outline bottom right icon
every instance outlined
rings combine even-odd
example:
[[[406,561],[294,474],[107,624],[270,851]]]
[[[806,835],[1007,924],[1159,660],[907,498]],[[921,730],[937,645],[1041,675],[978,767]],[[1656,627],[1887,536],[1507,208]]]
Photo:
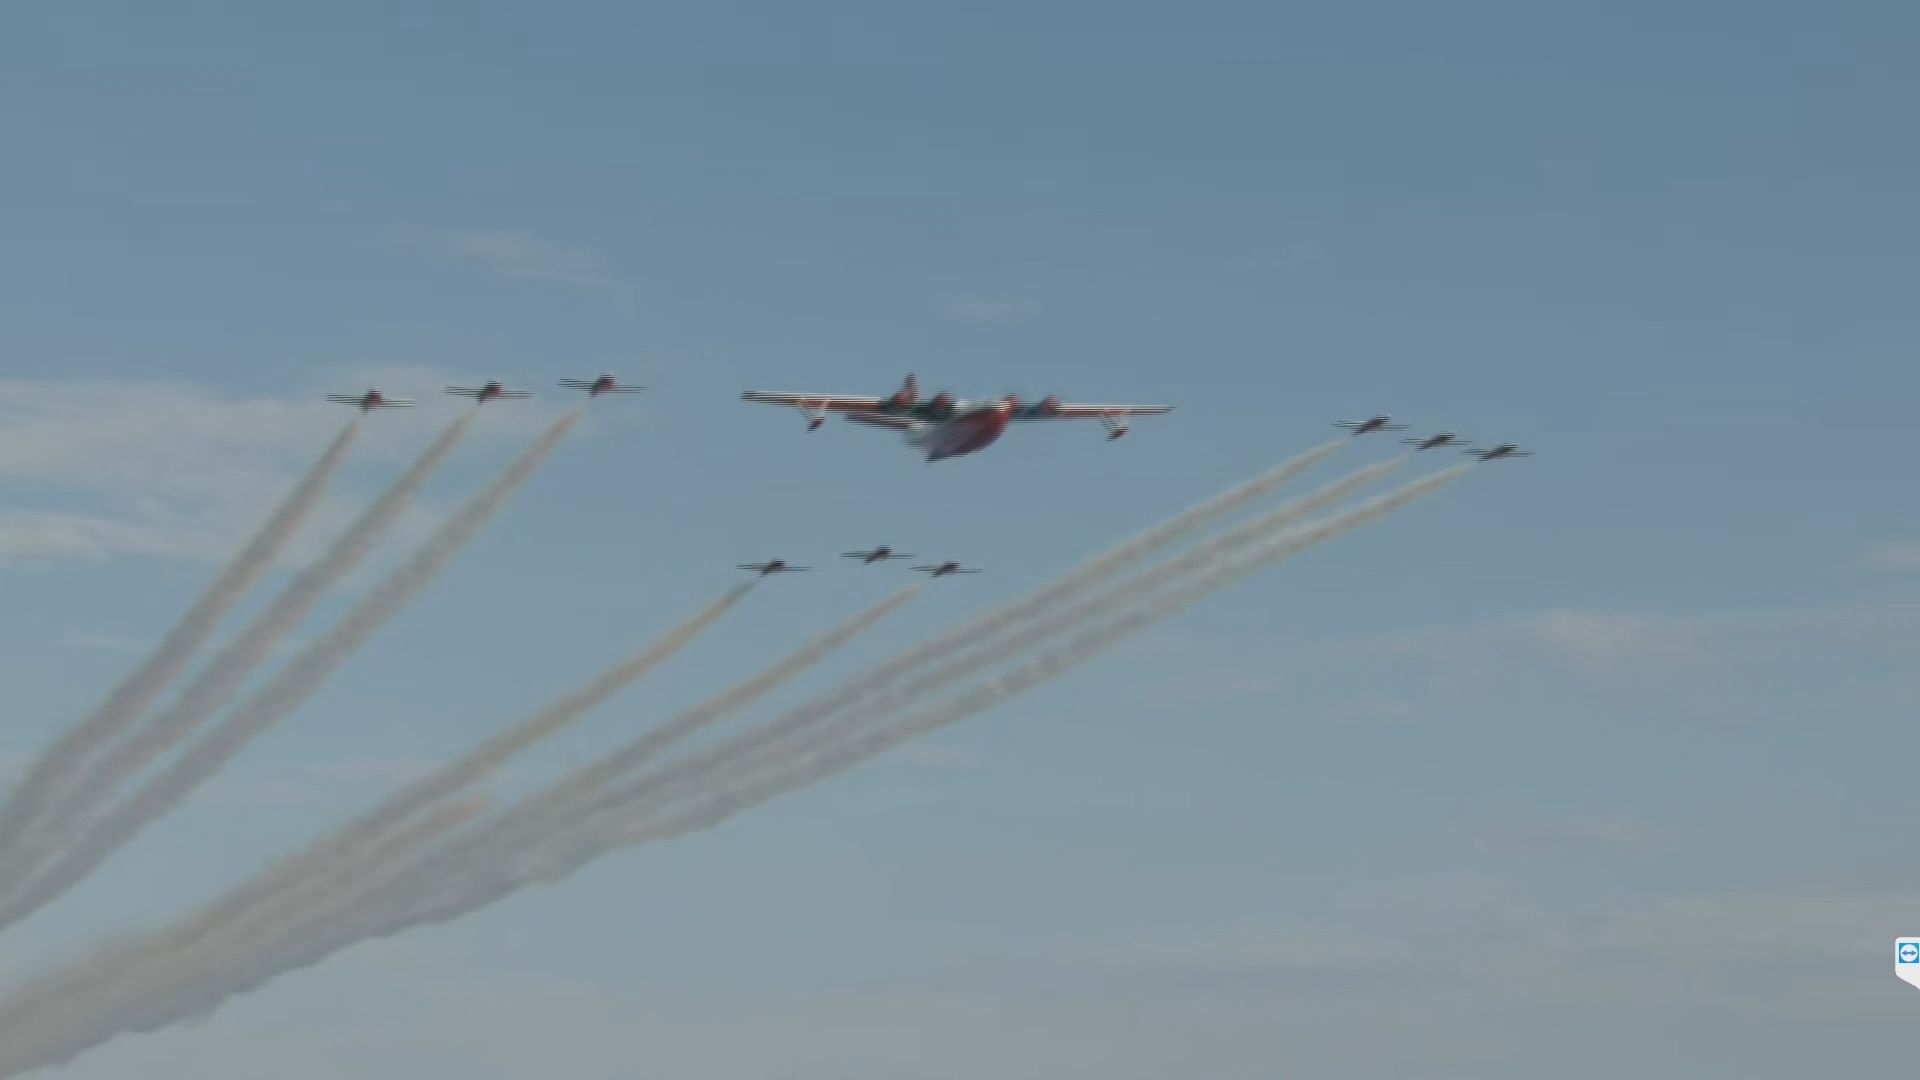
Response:
[[[1920,988],[1920,937],[1901,937],[1895,941],[1895,969],[1898,979]]]

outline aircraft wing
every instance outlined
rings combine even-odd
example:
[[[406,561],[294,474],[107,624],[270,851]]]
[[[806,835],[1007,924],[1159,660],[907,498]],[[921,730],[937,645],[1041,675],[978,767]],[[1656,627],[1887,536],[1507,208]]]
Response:
[[[847,421],[895,430],[907,430],[916,422],[908,418],[871,413],[850,412],[844,417]]]
[[[1164,414],[1173,411],[1174,406],[1166,405],[1103,404],[1061,403],[1048,407],[1043,403],[1035,403],[1017,409],[1010,419],[1018,421],[1029,421],[1114,418],[1128,416]]]
[[[765,403],[818,410],[846,412],[858,412],[877,410],[885,399],[871,396],[856,396],[829,394],[812,394],[792,392],[749,390],[742,393],[741,399],[750,402]]]

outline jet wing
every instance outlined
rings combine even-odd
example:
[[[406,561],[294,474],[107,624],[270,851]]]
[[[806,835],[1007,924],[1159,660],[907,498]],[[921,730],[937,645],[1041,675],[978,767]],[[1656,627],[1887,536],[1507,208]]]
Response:
[[[1173,406],[1165,405],[1097,404],[1061,403],[1050,406],[1043,402],[1020,407],[1009,418],[1016,421],[1114,418],[1128,416],[1164,414],[1173,411]]]

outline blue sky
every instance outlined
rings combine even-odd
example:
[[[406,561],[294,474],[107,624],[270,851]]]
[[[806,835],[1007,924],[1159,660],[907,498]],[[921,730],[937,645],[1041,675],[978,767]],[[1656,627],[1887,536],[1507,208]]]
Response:
[[[0,19],[0,195],[11,210],[0,254],[0,640],[11,659],[5,750],[25,756],[136,660],[341,420],[317,396],[374,382],[405,394],[493,374],[542,391],[527,408],[494,408],[383,557],[390,559],[565,405],[552,380],[612,368],[651,393],[601,404],[495,526],[301,714],[1,950],[15,969],[167,916],[592,670],[730,585],[732,563],[778,554],[813,562],[876,541],[989,568],[931,593],[807,682],[823,683],[1331,433],[1329,420],[1374,412],[1538,450],[1164,624],[1123,651],[961,727],[692,839],[626,854],[451,926],[356,950],[182,1030],[115,1044],[69,1070],[75,1078],[623,1076],[670,1072],[732,1080],[946,1076],[1785,1077],[1906,1062],[1917,999],[1887,972],[1887,944],[1920,926],[1920,889],[1908,867],[1920,620],[1920,511],[1913,499],[1919,153],[1910,134],[1920,16],[1897,4],[1145,4],[473,5],[344,2],[301,12],[242,4],[13,4]],[[911,369],[929,389],[1179,404],[1112,445],[1090,427],[1020,428],[986,453],[929,466],[888,435],[739,404],[745,387],[886,393]],[[507,790],[554,772],[721,685],[894,584],[895,574],[830,567],[765,587],[677,662],[517,769]],[[322,517],[336,527],[452,412],[377,415]],[[1356,444],[1321,476],[1386,452]]]

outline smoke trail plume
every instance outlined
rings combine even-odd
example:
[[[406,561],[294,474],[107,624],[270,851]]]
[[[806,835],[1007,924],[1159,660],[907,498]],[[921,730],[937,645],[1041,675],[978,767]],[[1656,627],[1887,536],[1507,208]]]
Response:
[[[24,832],[36,826],[50,801],[60,798],[75,773],[90,757],[140,715],[183,670],[235,604],[258,581],[317,504],[362,427],[360,417],[344,426],[321,456],[180,620],[165,634],[152,654],[110,692],[105,700],[46,749],[12,793],[0,815],[0,880],[11,880],[28,866],[15,864],[11,853]]]
[[[916,597],[926,586],[917,582],[899,590],[817,636],[772,665],[676,715],[667,722],[521,801],[478,829],[427,857],[421,864],[385,868],[389,873],[375,872],[320,884],[309,906],[321,912],[344,897],[348,902],[379,890],[393,880],[456,871],[464,864],[483,863],[497,851],[537,839],[568,814],[569,808],[624,774],[646,763],[698,731],[730,715],[802,673]]]
[[[380,885],[378,870],[452,828],[393,832],[383,842],[372,825],[378,809],[335,834],[359,830],[383,850],[364,850],[349,875],[316,876],[299,858],[242,885],[170,929],[24,988],[0,1012],[0,1076],[65,1060],[117,1032],[147,1030],[209,1010],[234,993],[233,981],[255,985],[253,958],[280,942],[310,936],[327,925],[330,903],[362,894]],[[680,714],[667,725],[635,741],[614,758],[637,765],[708,724],[723,718],[806,670],[915,597],[926,586],[918,583],[900,590],[818,636],[770,667]],[[604,759],[564,779],[516,808],[530,814],[603,784],[623,771]],[[104,1018],[88,1021],[89,1011],[104,1011]],[[441,855],[468,850],[457,843]]]
[[[906,741],[984,711],[1105,652],[1142,629],[1267,566],[1380,519],[1403,506],[1433,494],[1474,467],[1463,463],[1440,471],[1316,523],[1286,531],[1241,556],[1221,562],[1146,599],[1144,605],[1075,636],[1068,643],[945,703],[928,708],[892,725],[855,733],[817,749],[759,781],[709,793],[683,813],[649,823],[647,791],[643,784],[610,792],[602,801],[602,828],[582,830],[582,839],[563,865],[576,866],[614,846],[673,836],[709,826],[782,793],[817,782]],[[540,880],[555,880],[551,871]]]
[[[995,638],[991,633],[955,644],[939,657],[929,657],[918,666],[926,670],[910,678],[903,672],[877,688],[872,677],[861,677],[776,719],[673,764],[658,782],[697,783],[717,768],[735,766],[742,755],[780,754],[783,743],[825,722],[848,722],[904,707],[957,681],[1011,659],[1069,628],[1138,600],[1143,590],[1202,568],[1237,549],[1298,522],[1382,478],[1407,462],[1404,456],[1365,467],[1231,529],[1127,581],[1107,586],[1082,601],[1053,608]],[[1059,595],[1056,585],[1041,586],[1039,595]],[[898,660],[883,666],[898,669]],[[840,715],[854,709],[851,719]]]
[[[408,873],[359,903],[307,927],[215,961],[232,981],[178,991],[171,1010],[144,1004],[145,1027],[160,1026],[171,1016],[195,1015],[290,970],[308,966],[352,943],[454,919],[528,886],[556,882],[615,848],[706,828],[759,803],[844,770],[899,743],[982,711],[1092,658],[1141,629],[1275,561],[1360,527],[1437,490],[1472,467],[1463,465],[1437,473],[1324,520],[1289,530],[1248,552],[1170,584],[1143,606],[1079,635],[1061,647],[948,702],[921,710],[892,726],[851,733],[820,746],[771,774],[747,778],[690,800],[677,812],[664,813],[639,790],[613,789],[594,801],[595,814],[584,827],[540,837],[541,842],[493,847],[490,862],[469,858],[464,866],[436,868],[457,873]],[[108,1032],[90,1037],[87,1046],[112,1036]],[[65,1057],[85,1047],[73,1045]]]
[[[46,1046],[73,1038],[90,1010],[110,1010],[95,1024],[106,1023],[118,1031],[144,1030],[161,1024],[142,1025],[132,1019],[140,1014],[142,1002],[163,992],[176,1001],[182,992],[178,969],[160,965],[193,941],[174,931],[146,939],[112,944],[63,971],[33,980],[15,991],[0,1011],[0,1030],[14,1029],[23,1032],[0,1048],[0,1076],[10,1076],[48,1064],[17,1064],[16,1055],[47,1054]],[[483,815],[492,805],[488,795],[472,795],[431,808],[413,823],[392,832],[378,847],[411,848],[427,835],[443,833]],[[188,983],[193,986],[213,986],[217,973],[207,969]],[[170,1014],[165,1024],[197,1015],[191,1012]]]
[[[1346,445],[1350,438],[1340,436],[1283,461],[1248,480],[1209,497],[1090,558],[1047,585],[989,611],[909,649],[845,686],[830,707],[835,708],[891,685],[903,675],[963,645],[979,640],[1061,603],[1112,574],[1228,514],[1293,479]]]
[[[408,820],[490,775],[508,760],[597,707],[671,657],[732,608],[754,587],[751,582],[736,586],[640,650],[520,721],[478,744],[457,759],[404,786],[363,815],[325,835],[306,849],[202,909],[170,936],[170,947],[182,948],[213,932],[233,933],[235,925],[284,899],[294,904],[311,905],[313,891],[353,881],[426,846],[452,829],[411,831],[403,828]]]
[[[464,504],[428,538],[418,551],[349,611],[326,635],[295,657],[274,679],[247,699],[160,772],[111,809],[42,872],[0,906],[0,930],[61,895],[148,824],[175,806],[262,732],[303,703],[341,663],[413,598],[529,479],[582,414],[576,410],[560,418],[492,482]]]
[[[101,755],[74,778],[41,814],[44,826],[26,838],[16,872],[0,876],[13,890],[0,893],[0,897],[12,896],[27,881],[29,873],[85,827],[85,813],[108,802],[123,782],[175,746],[208,717],[230,702],[253,672],[289,632],[302,621],[327,590],[351,572],[406,509],[416,491],[449,456],[472,423],[477,411],[468,412],[447,426],[402,475],[350,524],[314,563],[307,567],[217,655],[162,713]]]
[[[280,935],[221,958],[219,979],[195,981],[191,966],[173,965],[167,978],[153,978],[116,995],[113,990],[126,984],[109,973],[95,981],[116,1004],[104,1018],[97,1007],[64,1011],[55,995],[24,992],[0,1013],[0,1076],[63,1061],[123,1031],[146,1030],[202,1013],[289,970],[309,965],[354,942],[453,918],[525,885],[556,880],[614,847],[707,826],[749,806],[854,764],[904,739],[978,711],[1085,660],[1130,633],[1271,560],[1371,520],[1450,481],[1463,470],[1456,468],[1372,501],[1353,511],[1286,533],[1252,555],[1219,564],[1184,586],[1168,584],[1161,604],[1128,614],[1075,639],[1068,646],[955,700],[914,715],[887,729],[852,733],[816,748],[779,773],[745,778],[663,817],[659,802],[624,802],[645,793],[620,789],[602,792],[590,804],[596,815],[588,826],[554,838],[561,842],[531,850],[477,878],[470,872],[450,881],[409,874],[393,884],[414,883],[418,888],[386,891],[339,911],[304,932]],[[51,988],[57,978],[34,984]]]
[[[461,851],[470,852],[489,837],[502,850],[534,841],[556,822],[566,821],[570,805],[576,805],[617,774],[637,768],[692,730],[713,720],[712,709],[697,709],[578,774],[570,784],[513,809],[479,836],[463,837]],[[1001,611],[1016,612],[1041,608],[1099,574],[1109,572],[1190,530],[1195,519],[1216,516],[1290,478],[1342,444],[1342,439],[1291,460],[1144,533]],[[897,706],[995,660],[1008,658],[1060,631],[1135,597],[1134,586],[1113,589],[1084,603],[1054,612],[1048,619],[1021,629],[1004,642],[989,641],[991,651],[942,666],[887,695],[885,703],[869,706],[867,712]],[[1404,458],[1368,466],[1252,520],[1151,572],[1164,577],[1203,565],[1233,547],[1297,521],[1376,480],[1404,464]],[[835,712],[860,694],[841,691],[669,769],[680,780],[698,779],[717,758],[733,764],[743,749],[760,749]],[[848,626],[822,637],[836,640],[883,614],[878,611],[855,617]],[[441,852],[434,866],[446,867],[453,863],[452,853]],[[354,889],[362,895],[375,886],[355,877]],[[871,678],[856,679],[848,691],[870,688]],[[751,747],[740,747],[742,738],[752,738]],[[791,659],[769,675],[791,666]],[[765,683],[764,676],[745,685]],[[982,619],[968,625],[982,627]]]

